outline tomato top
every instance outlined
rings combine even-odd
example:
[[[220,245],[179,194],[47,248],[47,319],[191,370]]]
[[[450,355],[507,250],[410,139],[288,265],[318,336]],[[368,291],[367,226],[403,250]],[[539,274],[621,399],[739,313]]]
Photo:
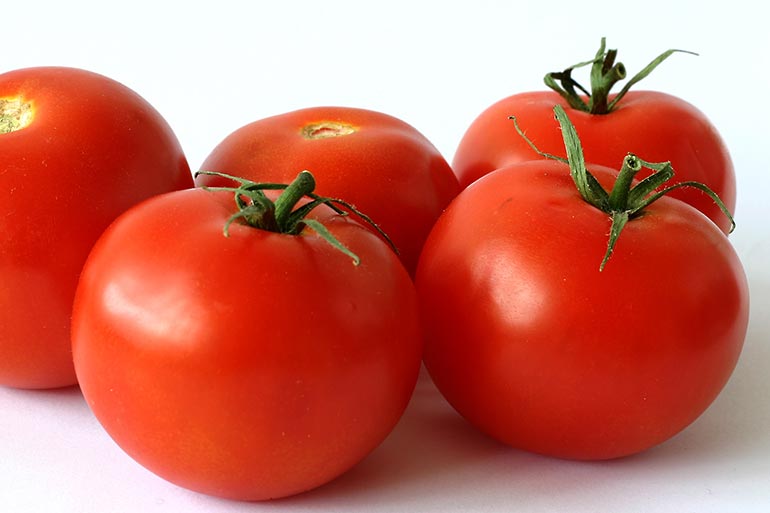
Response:
[[[649,91],[630,91],[612,113],[601,115],[592,114],[573,109],[556,92],[532,92],[513,95],[492,105],[474,121],[462,138],[453,161],[453,167],[462,186],[466,186],[483,175],[506,165],[540,158],[517,133],[509,116],[515,116],[528,136],[544,152],[564,155],[561,134],[553,126],[553,106],[560,105],[566,109],[582,140],[586,161],[616,169],[620,167],[627,153],[632,152],[649,161],[670,161],[678,180],[703,182],[718,194],[730,211],[734,212],[736,201],[736,188],[734,168],[728,150],[717,131],[703,113],[685,101],[665,93]],[[712,200],[697,191],[683,189],[673,194],[703,212],[726,232],[730,225]]]
[[[716,129],[702,112],[686,101],[666,93],[650,91],[627,91],[631,86],[646,76],[663,60],[677,50],[670,50],[662,54],[636,75],[617,94],[609,92],[612,84],[625,77],[625,66],[615,62],[615,50],[605,51],[603,43],[595,59],[571,67],[562,72],[546,74],[546,82],[554,91],[525,92],[507,97],[490,106],[473,121],[460,141],[452,165],[463,188],[480,177],[498,168],[511,164],[539,158],[518,135],[509,118],[515,116],[530,138],[545,153],[564,154],[559,131],[553,129],[552,116],[554,105],[565,108],[580,135],[587,162],[619,169],[627,153],[632,152],[644,159],[654,162],[670,161],[679,181],[694,181],[706,184],[720,197],[730,212],[734,212],[736,200],[735,172],[728,150]],[[711,199],[696,190],[680,189],[672,195],[701,210],[725,232],[729,230],[729,223]],[[583,88],[570,76],[574,68],[591,65],[591,90]]]
[[[318,194],[346,200],[370,216],[394,242],[407,269],[413,270],[427,234],[440,213],[459,191],[459,184],[449,165],[436,148],[412,126],[392,116],[370,110],[342,107],[316,107],[291,112],[263,119],[244,126],[226,137],[203,162],[201,169],[235,175],[258,182],[289,183],[302,170],[309,170],[318,180]],[[202,174],[195,182],[199,185],[224,185],[227,180]]]

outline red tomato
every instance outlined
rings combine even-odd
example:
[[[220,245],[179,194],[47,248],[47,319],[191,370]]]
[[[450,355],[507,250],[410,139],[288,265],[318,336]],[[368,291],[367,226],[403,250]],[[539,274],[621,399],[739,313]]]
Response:
[[[417,130],[403,121],[382,113],[347,107],[315,107],[296,111],[259,120],[237,130],[224,139],[203,162],[201,169],[235,175],[258,182],[289,183],[302,168],[311,171],[319,181],[319,194],[345,199],[370,216],[394,242],[407,269],[413,273],[425,238],[442,211],[460,190],[451,168],[435,147]],[[228,181],[202,174],[196,180],[197,185],[223,185]]]
[[[570,107],[565,99],[552,90],[517,94],[500,100],[481,113],[469,126],[456,151],[452,164],[461,186],[465,187],[480,177],[500,167],[539,158],[517,133],[509,116],[514,116],[526,130],[526,135],[544,152],[563,155],[561,135],[553,124],[553,107],[558,104],[566,109],[582,140],[586,161],[618,170],[629,150],[651,162],[671,161],[678,181],[697,181],[710,187],[722,200],[730,212],[734,213],[736,200],[735,172],[728,150],[715,127],[701,111],[678,97],[655,91],[630,91],[608,113],[594,114]],[[681,188],[671,195],[694,206],[709,217],[726,233],[731,225],[718,206],[706,195],[695,189]],[[609,102],[617,96],[610,93]]]
[[[581,459],[602,459],[629,455],[663,442],[693,422],[718,395],[736,365],[747,328],[748,290],[741,264],[726,236],[699,212],[683,202],[665,196],[646,208],[641,216],[628,220],[603,271],[599,271],[610,229],[609,216],[581,199],[564,163],[540,160],[506,166],[481,178],[462,192],[439,219],[426,243],[416,276],[426,332],[425,363],[439,390],[459,413],[486,433],[514,447],[558,457]],[[611,169],[594,166],[590,170],[605,187],[617,176]]]
[[[394,252],[369,229],[322,206],[309,216],[324,223],[337,239],[361,258],[359,266],[307,227],[298,235],[276,234],[233,221],[226,239],[222,229],[234,209],[232,193],[192,189],[156,197],[127,212],[104,233],[86,263],[75,300],[73,323],[73,353],[80,385],[93,412],[116,442],[142,465],[173,483],[204,493],[235,499],[255,500],[288,496],[326,483],[358,462],[387,436],[400,417],[413,391],[421,363],[421,343],[415,287]]]
[[[78,276],[90,248],[108,224],[127,208],[152,195],[192,186],[192,176],[177,138],[160,114],[132,90],[104,76],[77,69],[54,67],[20,69],[0,75],[0,236],[3,242],[0,246],[0,384],[25,388],[48,388],[75,384],[69,337],[71,307]]]

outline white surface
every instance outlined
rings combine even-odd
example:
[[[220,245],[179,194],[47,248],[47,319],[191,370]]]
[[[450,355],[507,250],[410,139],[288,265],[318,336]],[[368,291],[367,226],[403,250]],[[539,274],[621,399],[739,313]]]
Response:
[[[660,52],[672,47],[698,51],[700,56],[675,55],[637,87],[664,90],[693,102],[711,118],[731,148],[739,179],[737,230],[731,238],[742,257],[751,284],[752,308],[749,333],[738,368],[722,395],[696,423],[667,443],[638,456],[606,463],[577,463],[544,458],[507,449],[476,433],[446,405],[424,375],[404,419],[381,447],[347,475],[318,490],[275,503],[249,504],[214,499],[176,488],[138,466],[111,441],[91,415],[77,389],[37,392],[0,389],[0,510],[11,512],[154,512],[333,511],[414,512],[418,511],[635,512],[756,512],[770,509],[770,351],[767,344],[770,333],[770,231],[767,226],[770,173],[767,93],[770,87],[766,57],[770,44],[764,16],[754,0],[673,2],[669,1],[621,2],[440,2],[390,1],[372,5],[365,2],[210,2],[203,6],[190,2],[127,1],[122,8],[108,2],[24,0],[12,8],[4,4],[2,70],[45,64],[80,66],[120,80],[154,104],[174,127],[194,170],[225,135],[249,121],[298,108],[327,104],[356,106],[392,113],[419,128],[450,159],[467,124],[490,103],[518,91],[541,89],[542,74],[591,57],[603,34],[632,74]]]

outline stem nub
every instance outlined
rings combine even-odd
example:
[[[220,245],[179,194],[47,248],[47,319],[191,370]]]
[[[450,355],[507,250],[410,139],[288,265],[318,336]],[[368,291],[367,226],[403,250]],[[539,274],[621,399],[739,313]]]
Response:
[[[304,169],[290,184],[258,183],[228,174],[210,171],[198,171],[196,175],[203,174],[216,176],[235,181],[239,187],[201,187],[207,190],[222,190],[234,193],[235,202],[238,209],[226,222],[223,228],[224,237],[229,237],[229,229],[232,223],[240,219],[253,228],[291,235],[298,235],[306,227],[312,229],[327,242],[340,251],[350,257],[355,265],[360,264],[360,258],[343,244],[320,222],[306,217],[313,209],[323,204],[331,208],[339,215],[346,216],[350,211],[375,229],[397,254],[397,249],[387,235],[374,221],[351,204],[341,199],[323,197],[314,193],[316,182],[312,174]],[[284,190],[274,201],[267,197],[264,190]],[[300,206],[296,206],[305,196],[312,200]]]
[[[4,134],[14,132],[26,128],[32,122],[33,114],[32,104],[24,101],[19,98],[0,98],[0,134]]]
[[[561,95],[572,108],[593,114],[607,114],[613,110],[631,87],[646,77],[662,62],[674,53],[678,52],[696,55],[696,53],[684,50],[670,49],[655,58],[642,70],[631,78],[611,101],[609,99],[610,91],[615,84],[627,77],[626,67],[620,62],[615,62],[617,55],[617,49],[606,50],[606,38],[602,38],[600,46],[594,59],[573,65],[560,72],[553,72],[546,74],[544,81],[547,86]],[[571,77],[574,70],[591,64],[590,80],[591,84],[590,92]]]
[[[703,183],[690,181],[677,183],[660,189],[675,175],[670,162],[654,163],[648,162],[631,153],[627,154],[610,193],[608,193],[587,169],[580,141],[574,126],[561,105],[556,105],[553,110],[560,125],[567,155],[566,159],[540,151],[524,133],[513,116],[511,118],[519,135],[541,156],[568,164],[572,178],[582,198],[596,208],[609,215],[611,222],[610,234],[606,251],[599,268],[602,272],[613,252],[617,241],[626,223],[642,214],[644,209],[671,191],[683,187],[695,187],[711,197],[731,222],[730,232],[734,231],[735,225],[732,215],[716,193]],[[634,185],[634,178],[645,167],[654,173]]]

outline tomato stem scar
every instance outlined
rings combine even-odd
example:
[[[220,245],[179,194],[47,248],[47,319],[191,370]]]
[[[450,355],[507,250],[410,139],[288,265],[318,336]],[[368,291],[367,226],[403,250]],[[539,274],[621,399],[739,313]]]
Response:
[[[33,111],[32,106],[29,102],[25,102],[18,98],[0,98],[0,134],[8,133],[20,130],[26,128],[31,123],[33,116]]]
[[[616,83],[626,78],[627,74],[625,66],[619,62],[615,62],[617,55],[617,49],[606,50],[606,38],[603,37],[598,51],[593,59],[573,65],[560,72],[550,72],[545,75],[544,81],[547,86],[561,95],[572,108],[593,114],[606,114],[611,112],[630,89],[634,85],[649,75],[657,66],[674,53],[699,54],[685,50],[671,49],[664,52],[654,59],[644,68],[630,79],[618,93],[610,101],[610,91]],[[571,77],[574,70],[591,64],[591,70],[590,74],[591,88],[590,92]]]
[[[641,215],[645,208],[671,191],[683,187],[697,188],[709,196],[729,219],[731,224],[730,233],[736,226],[733,217],[718,195],[707,186],[699,182],[691,181],[680,182],[660,189],[675,175],[670,162],[651,163],[646,161],[631,153],[627,154],[610,193],[606,191],[594,176],[587,170],[581,143],[575,128],[561,105],[556,105],[553,110],[561,128],[567,158],[561,157],[540,151],[521,129],[515,117],[511,116],[517,131],[536,153],[546,158],[568,164],[571,176],[582,198],[590,204],[609,215],[611,222],[610,234],[607,249],[599,269],[603,270],[611,255],[622,230],[629,221]],[[643,167],[654,172],[642,181],[634,184],[634,178]]]
[[[321,122],[304,125],[301,131],[302,136],[306,139],[323,139],[348,135],[357,132],[358,128],[350,124],[336,121],[323,121]]]

